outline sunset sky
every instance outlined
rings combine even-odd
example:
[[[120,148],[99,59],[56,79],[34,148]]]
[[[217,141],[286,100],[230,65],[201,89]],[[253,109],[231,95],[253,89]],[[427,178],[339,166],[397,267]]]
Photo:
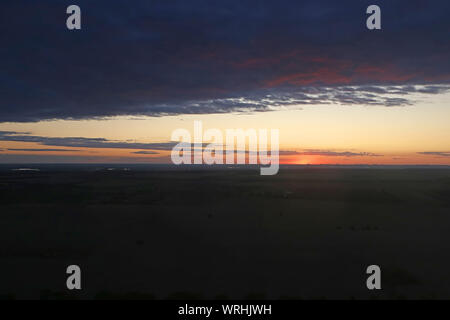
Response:
[[[5,1],[0,12],[0,34],[2,41],[0,52],[0,163],[170,163],[171,133],[178,128],[193,130],[194,120],[201,120],[205,129],[278,129],[280,133],[280,162],[287,164],[450,164],[450,1],[443,1],[199,1],[17,1]],[[71,4],[79,4],[82,14],[82,30],[69,31],[66,27],[66,7]],[[365,9],[372,3],[381,7],[382,30],[367,30]]]

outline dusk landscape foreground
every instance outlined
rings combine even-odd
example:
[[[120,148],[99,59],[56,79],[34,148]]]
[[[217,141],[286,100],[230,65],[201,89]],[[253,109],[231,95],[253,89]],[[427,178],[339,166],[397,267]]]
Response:
[[[44,312],[11,304],[15,318],[22,309],[37,315],[76,316],[78,320],[94,314],[81,308],[85,300],[148,300],[138,308],[113,302],[111,308],[100,307],[103,318],[107,310],[126,320],[136,313],[152,319],[263,318],[297,319],[310,311],[317,316],[329,310],[331,317],[396,317],[390,309],[387,313],[372,300],[415,300],[396,304],[403,319],[407,310],[416,313],[417,300],[450,300],[450,0],[163,0],[1,0],[0,13],[0,300],[79,300],[59,313],[53,306]],[[436,308],[424,304],[426,318]]]
[[[245,167],[237,168],[192,166],[188,167],[131,165],[27,165],[27,170],[17,165],[1,165],[0,170],[0,215],[3,228],[0,234],[1,298],[8,299],[330,299],[450,299],[450,256],[450,170],[448,166],[350,166],[282,166],[277,176],[261,177],[256,169]],[[67,291],[66,286],[66,266],[77,264],[82,269],[83,283],[82,290]],[[382,290],[368,291],[366,285],[366,267],[374,263],[382,268]]]

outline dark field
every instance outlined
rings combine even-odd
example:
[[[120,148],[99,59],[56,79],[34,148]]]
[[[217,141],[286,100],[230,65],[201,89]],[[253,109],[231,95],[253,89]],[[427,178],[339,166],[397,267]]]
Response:
[[[258,170],[230,169],[170,170],[164,167],[145,170],[139,167],[126,171],[119,167],[114,170],[95,168],[41,167],[41,171],[14,171],[4,165],[0,171],[0,293],[2,298],[28,298],[45,299],[68,298],[150,298],[211,299],[215,298],[362,299],[385,299],[450,298],[450,168],[281,168],[277,176],[260,176]],[[74,293],[66,289],[66,266],[78,264],[82,270],[82,291]],[[382,291],[369,291],[366,287],[366,266],[378,264],[382,271]]]

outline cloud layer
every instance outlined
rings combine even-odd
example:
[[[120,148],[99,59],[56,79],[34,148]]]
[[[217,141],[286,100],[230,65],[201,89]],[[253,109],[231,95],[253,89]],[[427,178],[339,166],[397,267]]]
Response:
[[[33,148],[9,148],[6,150],[11,151],[36,152],[77,152],[81,150],[71,149],[51,149]]]
[[[82,11],[82,30],[70,31],[65,28],[66,8],[72,1],[28,1],[4,0],[0,14],[0,36],[4,44],[0,50],[0,121],[36,121],[55,118],[74,119],[124,115],[150,115],[219,113],[242,111],[266,111],[289,105],[334,103],[394,106],[413,104],[412,94],[419,92],[433,94],[445,91],[450,80],[449,1],[440,0],[429,2],[414,0],[390,1],[380,0],[376,3],[382,8],[382,31],[368,31],[365,26],[365,10],[371,1],[326,0],[302,1],[225,1],[221,0],[115,1],[76,1]]]
[[[106,148],[117,149],[140,149],[142,150],[132,152],[133,154],[144,155],[155,155],[160,154],[160,151],[171,151],[179,142],[173,142],[137,143],[129,142],[113,141],[103,138],[60,137],[46,137],[26,134],[22,132],[4,131],[0,131],[0,141],[31,142],[46,146],[70,147],[91,148],[97,148],[102,149]],[[376,157],[382,155],[366,152],[340,151],[306,149],[302,151],[279,150],[279,156],[306,155],[315,155],[329,157]],[[9,148],[8,151],[52,152],[59,151],[65,152],[80,151],[73,149],[15,148]],[[244,153],[254,155],[258,153],[253,150],[235,150],[235,153]],[[210,143],[203,143],[202,149],[195,149],[193,144],[186,144],[186,146],[191,146],[193,152],[204,149]],[[221,146],[224,151],[226,150],[226,146]]]
[[[450,152],[435,151],[433,152],[418,152],[418,154],[424,155],[428,155],[440,157],[450,157]]]
[[[377,154],[368,152],[357,152],[345,151],[341,152],[325,150],[307,150],[300,152],[296,152],[297,154],[302,155],[314,155],[332,157],[354,157],[358,156],[371,157],[375,157],[382,156],[381,154]]]
[[[0,141],[9,141],[35,143],[42,145],[49,146],[69,147],[88,148],[112,148],[125,149],[170,150],[178,143],[174,142],[139,143],[118,141],[114,141],[103,138],[66,137],[50,137],[31,135],[22,132],[6,131],[0,131]]]

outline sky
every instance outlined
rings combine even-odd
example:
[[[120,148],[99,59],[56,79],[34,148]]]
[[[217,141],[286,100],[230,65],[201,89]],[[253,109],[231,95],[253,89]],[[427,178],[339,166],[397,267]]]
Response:
[[[326,0],[304,1],[205,1],[87,1],[43,0],[39,1],[7,0],[0,4],[0,163],[170,163],[171,133],[179,127],[192,131],[194,121],[202,121],[204,128],[278,129],[280,133],[280,162],[288,164],[450,164],[450,1],[336,1]],[[76,3],[81,9],[81,30],[67,30],[66,7]],[[381,30],[368,30],[366,8],[375,3],[381,8]]]

